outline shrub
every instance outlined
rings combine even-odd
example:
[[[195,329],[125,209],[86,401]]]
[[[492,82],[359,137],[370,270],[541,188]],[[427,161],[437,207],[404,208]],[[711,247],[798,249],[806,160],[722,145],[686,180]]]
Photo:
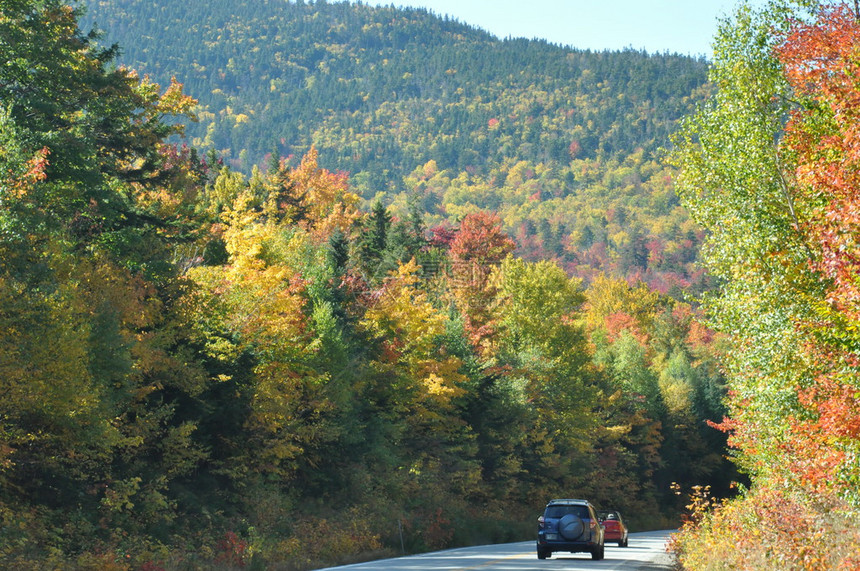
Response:
[[[684,569],[696,570],[747,569],[768,570],[783,570],[860,569],[860,519],[856,510],[835,496],[809,496],[797,490],[760,487],[728,502],[715,502],[708,497],[706,490],[695,490],[688,507],[690,511],[679,533],[674,536],[670,547],[677,555]]]

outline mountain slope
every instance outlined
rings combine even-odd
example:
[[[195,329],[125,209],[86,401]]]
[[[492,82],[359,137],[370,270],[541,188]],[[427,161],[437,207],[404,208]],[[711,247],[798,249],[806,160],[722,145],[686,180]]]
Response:
[[[705,63],[680,56],[645,54],[633,51],[596,53],[566,49],[537,41],[497,39],[481,31],[418,9],[379,8],[343,3],[295,3],[271,0],[228,2],[187,3],[174,0],[102,0],[89,6],[89,18],[109,32],[108,40],[120,42],[124,61],[164,83],[175,74],[215,117],[203,113],[200,127],[188,129],[191,136],[205,137],[205,127],[216,126],[209,139],[218,149],[247,150],[251,160],[257,160],[283,138],[280,151],[297,152],[316,142],[326,158],[337,158],[338,166],[353,172],[395,167],[406,172],[432,158],[443,168],[485,166],[512,156],[528,160],[569,160],[568,147],[575,139],[586,157],[599,151],[622,152],[663,140],[680,113],[687,109],[687,96],[704,81]],[[327,139],[345,140],[351,136],[360,140],[339,151]],[[371,152],[393,146],[397,155],[384,158]],[[489,120],[500,121],[493,137],[487,133]],[[435,145],[423,145],[429,135]]]
[[[697,240],[683,213],[677,212],[669,174],[654,161],[656,151],[667,143],[669,133],[704,90],[706,62],[671,54],[654,55],[633,51],[592,53],[529,40],[500,40],[480,30],[423,10],[341,3],[270,0],[214,1],[203,4],[168,0],[89,0],[89,21],[108,31],[104,41],[120,43],[123,61],[165,85],[175,75],[200,102],[199,123],[187,126],[188,137],[196,147],[216,149],[232,167],[248,172],[253,164],[263,164],[268,153],[301,157],[312,144],[319,148],[321,165],[350,173],[353,188],[367,200],[379,196],[402,216],[411,201],[427,214],[430,222],[454,221],[476,209],[498,210],[526,256],[557,259],[571,272],[587,274],[594,269],[619,273],[679,274],[681,285],[689,285],[690,271],[684,266]],[[655,260],[678,259],[661,268],[647,260],[656,248]]]

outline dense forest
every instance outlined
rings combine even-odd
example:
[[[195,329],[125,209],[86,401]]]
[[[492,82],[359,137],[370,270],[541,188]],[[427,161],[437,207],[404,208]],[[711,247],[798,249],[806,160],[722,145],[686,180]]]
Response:
[[[725,455],[726,436],[705,423],[724,417],[724,378],[716,358],[725,351],[724,338],[700,324],[696,305],[635,280],[594,271],[585,282],[555,260],[513,256],[521,245],[505,219],[484,205],[442,220],[413,201],[401,207],[365,192],[321,147],[309,146],[296,158],[272,153],[262,166],[247,171],[178,141],[185,123],[202,109],[177,80],[160,84],[117,62],[118,51],[79,23],[82,14],[60,0],[2,0],[0,38],[0,237],[0,566],[17,569],[303,569],[368,557],[472,543],[532,538],[539,508],[552,496],[580,496],[627,513],[634,530],[675,525],[686,500],[674,491],[707,482],[724,495],[738,476]],[[627,135],[593,141],[583,136],[583,158],[568,157],[566,167],[608,194],[613,176],[630,188],[629,201],[665,200],[657,220],[693,225],[670,205],[668,181],[653,189],[646,181],[666,176],[645,144],[625,157],[617,148]],[[381,19],[378,31],[402,43],[425,27],[405,33],[388,20],[421,21],[494,48],[559,53],[556,63],[588,56],[538,43],[497,41],[426,13],[318,3],[282,4],[312,20],[340,13]],[[418,188],[463,189],[441,155],[407,174]],[[518,156],[500,190],[531,186],[553,192],[538,165]],[[594,55],[609,70],[624,61],[696,70],[699,62],[624,53]],[[644,214],[620,208],[594,216],[619,233]],[[303,55],[317,68],[339,44],[320,42],[319,55]],[[164,26],[189,3],[154,8]],[[585,96],[582,111],[603,113]],[[225,34],[238,20],[220,21]]]
[[[120,61],[166,86],[174,75],[199,102],[194,111],[199,122],[187,124],[188,142],[202,153],[213,150],[227,165],[249,176],[254,165],[265,169],[271,155],[289,157],[294,168],[313,144],[327,170],[349,172],[351,189],[362,198],[365,211],[378,198],[402,219],[413,205],[425,214],[428,225],[459,222],[468,213],[489,209],[501,215],[504,230],[516,238],[519,255],[529,260],[554,259],[570,274],[589,279],[601,272],[617,276],[638,276],[660,292],[700,291],[706,287],[702,274],[691,266],[702,237],[673,192],[671,171],[658,160],[680,118],[706,95],[706,62],[684,56],[635,52],[590,52],[524,39],[498,39],[470,26],[418,9],[364,6],[360,3],[271,0],[238,0],[197,3],[172,0],[88,1],[87,21],[107,30],[103,44],[120,43]]]

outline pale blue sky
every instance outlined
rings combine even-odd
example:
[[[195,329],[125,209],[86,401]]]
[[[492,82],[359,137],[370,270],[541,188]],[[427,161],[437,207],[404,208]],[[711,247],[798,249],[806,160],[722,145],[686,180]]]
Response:
[[[501,38],[509,37],[542,38],[554,43],[599,51],[606,49],[617,50],[626,48],[643,49],[651,53],[673,52],[682,54],[711,56],[711,41],[717,29],[718,17],[730,15],[737,4],[736,0],[364,0],[364,4],[422,7],[432,10],[437,15],[449,15],[460,21],[485,30]],[[753,5],[761,5],[765,0],[757,0]]]

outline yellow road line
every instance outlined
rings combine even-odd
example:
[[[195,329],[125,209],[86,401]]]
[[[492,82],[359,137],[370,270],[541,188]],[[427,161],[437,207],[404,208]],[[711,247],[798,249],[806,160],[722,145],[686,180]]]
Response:
[[[454,571],[466,571],[474,569],[479,569],[485,567],[491,566],[512,559],[518,559],[523,558],[530,557],[534,556],[534,553],[523,553],[521,554],[514,555],[500,559],[485,562],[481,564],[469,567],[459,568]]]

